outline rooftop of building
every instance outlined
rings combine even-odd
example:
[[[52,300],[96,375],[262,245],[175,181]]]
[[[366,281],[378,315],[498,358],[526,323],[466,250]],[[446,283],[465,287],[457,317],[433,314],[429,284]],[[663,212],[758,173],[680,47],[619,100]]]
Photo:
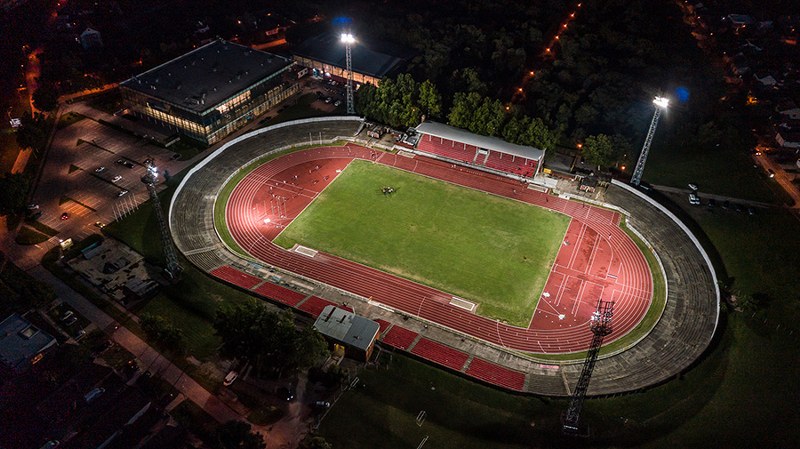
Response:
[[[379,329],[378,323],[345,310],[332,305],[327,305],[315,322],[314,327],[323,335],[353,347],[363,350],[368,349],[376,337]]]
[[[248,47],[218,39],[192,51],[124,81],[121,85],[188,110],[199,113],[212,109],[221,103],[248,89],[255,84],[283,70],[293,63],[289,59],[276,55],[252,49]]]
[[[346,54],[344,44],[340,42],[340,36],[333,33],[326,33],[308,39],[294,49],[293,54],[302,57],[308,58],[341,68],[346,68]],[[402,58],[377,51],[369,48],[356,38],[356,42],[351,45],[352,67],[355,72],[379,78],[383,78],[402,62]]]
[[[18,314],[14,313],[0,322],[0,362],[15,371],[25,366],[35,356],[42,351],[56,344],[55,338],[35,326]]]
[[[426,134],[437,137],[463,143],[485,149],[500,152],[511,155],[540,161],[545,153],[536,147],[513,144],[505,141],[499,138],[475,134],[465,130],[448,125],[436,122],[424,122],[416,127],[417,132],[421,134]]]

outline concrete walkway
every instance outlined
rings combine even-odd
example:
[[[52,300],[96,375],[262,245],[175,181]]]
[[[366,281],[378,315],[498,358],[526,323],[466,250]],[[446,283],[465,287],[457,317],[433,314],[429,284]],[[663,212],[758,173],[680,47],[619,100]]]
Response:
[[[240,420],[241,416],[154,349],[137,336],[124,327],[120,327],[111,334],[112,340],[133,354],[138,360],[141,367],[173,385],[180,393],[203,409],[216,420],[222,423],[232,420]],[[72,289],[40,265],[36,265],[29,272],[33,277],[52,286],[58,296],[101,329],[112,328],[117,324],[115,320]]]

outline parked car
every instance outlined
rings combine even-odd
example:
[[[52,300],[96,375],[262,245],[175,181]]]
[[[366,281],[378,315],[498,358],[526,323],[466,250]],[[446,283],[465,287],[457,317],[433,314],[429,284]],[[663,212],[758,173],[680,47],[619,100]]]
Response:
[[[700,205],[701,203],[701,201],[699,197],[694,193],[690,193],[689,196],[689,203],[692,205]]]
[[[60,319],[63,323],[74,316],[74,312],[72,310],[68,310],[67,312],[63,314],[63,315]]]
[[[119,197],[121,197],[127,194],[128,192],[128,190],[120,190],[117,195]]]
[[[124,166],[130,169],[134,167],[134,164],[131,162],[127,160],[121,158],[116,161],[117,164]]]
[[[40,206],[38,204],[32,203],[30,204],[28,204],[26,208],[29,211],[38,210]]]
[[[230,386],[238,377],[238,372],[232,370],[225,376],[223,384],[225,386]]]
[[[698,191],[698,187],[697,185],[693,183],[689,183],[688,186],[692,191],[696,192]]]
[[[334,103],[335,108],[336,107],[339,107],[342,103],[342,101],[337,99]]]
[[[53,439],[54,440],[50,440],[43,445],[40,449],[54,449],[59,446],[60,442],[61,441],[57,440]]]
[[[330,402],[326,401],[315,401],[313,404],[314,406],[318,408],[325,409],[330,408],[331,405]]]
[[[112,178],[112,182],[116,183],[117,182],[123,179],[121,175],[117,175]]]
[[[78,319],[77,316],[71,316],[70,318],[64,321],[64,323],[66,326],[70,326],[76,323]]]
[[[63,220],[68,220],[70,218],[70,214],[67,212],[63,212],[60,218],[63,222]]]
[[[98,387],[93,389],[84,395],[84,398],[87,404],[90,403],[102,395],[105,391],[105,389],[101,387]]]
[[[717,204],[716,200],[712,198],[713,199],[709,199],[707,204],[708,208],[714,208]]]
[[[329,104],[334,100],[330,97],[326,97],[324,101],[327,104]]]
[[[775,173],[772,169],[768,169],[767,171],[768,173],[768,177],[770,178],[774,178],[775,174]]]
[[[106,167],[105,166],[101,166],[95,169],[96,174],[97,173],[101,173],[105,171],[106,169]]]

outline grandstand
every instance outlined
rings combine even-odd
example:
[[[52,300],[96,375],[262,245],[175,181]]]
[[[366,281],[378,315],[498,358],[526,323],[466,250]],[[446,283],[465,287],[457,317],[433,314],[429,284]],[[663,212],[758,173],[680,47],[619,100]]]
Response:
[[[455,127],[435,122],[424,122],[417,126],[416,130],[420,137],[416,146],[416,151],[453,162],[515,175],[526,178],[532,178],[536,175],[544,157],[544,151],[533,147],[512,144],[498,138],[478,135]]]

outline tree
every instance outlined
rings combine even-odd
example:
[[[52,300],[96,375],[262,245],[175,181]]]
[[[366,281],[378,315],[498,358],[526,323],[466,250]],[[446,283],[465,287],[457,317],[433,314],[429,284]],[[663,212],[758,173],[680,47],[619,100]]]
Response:
[[[162,317],[146,313],[140,316],[142,330],[147,334],[148,338],[155,342],[161,346],[177,353],[183,353],[185,350],[185,340],[183,331]]]
[[[41,110],[49,112],[55,109],[58,105],[58,92],[49,84],[40,84],[37,88],[32,97],[35,107]]]
[[[23,118],[21,127],[16,132],[16,138],[18,146],[22,148],[32,148],[38,151],[39,150],[43,149],[46,143],[47,135],[45,128],[46,123],[38,113],[36,119],[28,118]]]
[[[598,168],[608,166],[614,153],[614,150],[612,142],[610,138],[604,134],[599,134],[599,135],[587,137],[582,146],[582,153],[585,160],[589,164]]]
[[[222,338],[221,355],[227,358],[236,358],[251,361],[257,375],[262,376],[269,372],[281,377],[287,371],[308,368],[326,355],[327,347],[322,338],[314,329],[306,328],[299,332],[295,325],[292,313],[288,310],[281,314],[270,311],[254,300],[233,306],[227,305],[220,308],[214,323],[215,331]]]
[[[300,449],[332,449],[333,446],[324,439],[324,437],[318,436],[307,435],[300,443]]]
[[[545,150],[554,148],[557,140],[557,135],[547,127],[541,119],[537,117],[529,121],[522,134],[521,143],[525,145],[533,146],[537,148]]]
[[[425,80],[419,87],[419,105],[421,110],[429,117],[439,117],[442,111],[442,97],[435,85],[429,80]]]
[[[251,425],[241,421],[228,421],[215,430],[212,434],[209,442],[212,449],[265,449],[266,445],[263,440],[263,438],[259,433],[251,431]]]
[[[27,194],[30,187],[30,181],[29,177],[22,173],[5,173],[0,180],[0,213],[5,214],[14,212],[23,208],[27,198]]]
[[[466,129],[470,128],[473,122],[475,112],[481,104],[482,98],[478,93],[474,92],[466,93],[460,92],[455,94],[453,105],[448,116],[449,124],[455,127]]]

